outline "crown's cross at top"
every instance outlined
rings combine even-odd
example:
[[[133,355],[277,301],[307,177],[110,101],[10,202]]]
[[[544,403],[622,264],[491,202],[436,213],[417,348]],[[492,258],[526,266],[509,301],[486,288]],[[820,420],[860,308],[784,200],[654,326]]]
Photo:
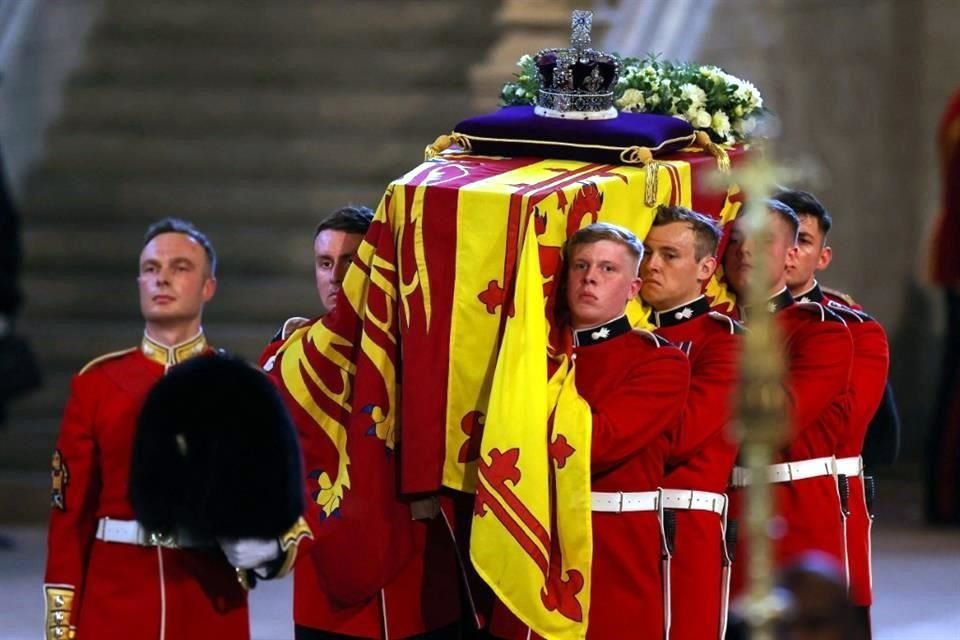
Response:
[[[571,47],[579,52],[591,47],[592,12],[583,10],[575,10],[572,12],[571,25]]]

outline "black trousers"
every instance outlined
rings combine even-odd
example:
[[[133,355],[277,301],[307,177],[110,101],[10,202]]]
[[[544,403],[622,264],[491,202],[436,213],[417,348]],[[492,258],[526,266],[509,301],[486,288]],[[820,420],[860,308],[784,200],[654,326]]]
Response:
[[[19,279],[22,257],[19,216],[7,189],[2,161],[0,157],[0,314],[13,317],[17,312],[21,303],[21,293]]]
[[[929,524],[960,525],[960,395],[960,339],[960,291],[946,290],[947,323],[940,377],[926,452],[926,514]]]

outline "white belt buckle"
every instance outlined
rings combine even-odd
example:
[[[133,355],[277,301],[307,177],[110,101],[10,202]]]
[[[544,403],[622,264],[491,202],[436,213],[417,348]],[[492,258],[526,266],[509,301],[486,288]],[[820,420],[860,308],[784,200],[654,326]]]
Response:
[[[149,545],[174,549],[178,547],[176,536],[173,534],[165,534],[158,532],[150,532],[147,536],[147,541]]]

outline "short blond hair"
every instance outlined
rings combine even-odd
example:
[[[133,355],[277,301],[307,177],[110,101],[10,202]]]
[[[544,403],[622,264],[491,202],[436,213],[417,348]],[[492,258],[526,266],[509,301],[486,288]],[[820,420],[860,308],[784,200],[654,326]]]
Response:
[[[604,240],[612,241],[625,247],[633,258],[639,263],[642,259],[644,252],[643,245],[634,233],[623,227],[603,222],[598,222],[580,229],[568,238],[565,248],[565,257],[569,263],[575,247],[594,243]]]

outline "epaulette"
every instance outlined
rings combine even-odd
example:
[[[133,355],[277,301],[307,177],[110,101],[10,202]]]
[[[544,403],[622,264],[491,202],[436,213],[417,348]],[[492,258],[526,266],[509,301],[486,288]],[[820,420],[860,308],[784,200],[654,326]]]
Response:
[[[862,311],[840,303],[834,300],[828,300],[827,303],[828,308],[836,313],[850,317],[851,315],[859,322],[864,322],[872,320],[874,319],[866,313]]]
[[[729,327],[729,334],[742,335],[747,331],[743,324],[724,314],[716,311],[711,311],[707,313],[711,318]]]
[[[794,306],[807,311],[817,314],[822,322],[826,322],[830,321],[837,322],[847,325],[842,317],[829,309],[824,305],[814,302],[796,302]]]
[[[665,346],[676,346],[674,344],[662,336],[653,332],[643,329],[637,328],[633,328],[631,332],[639,335],[653,342],[657,348]]]
[[[849,307],[859,306],[853,298],[847,293],[820,285],[820,288],[822,292],[828,295],[842,299]]]
[[[311,322],[309,318],[294,316],[286,320],[278,331],[274,335],[271,339],[271,343],[278,340],[286,340],[294,331],[305,323]]]
[[[77,375],[81,375],[83,374],[96,365],[111,359],[117,358],[138,350],[140,347],[133,347],[126,349],[107,353],[95,358],[82,367]]]

